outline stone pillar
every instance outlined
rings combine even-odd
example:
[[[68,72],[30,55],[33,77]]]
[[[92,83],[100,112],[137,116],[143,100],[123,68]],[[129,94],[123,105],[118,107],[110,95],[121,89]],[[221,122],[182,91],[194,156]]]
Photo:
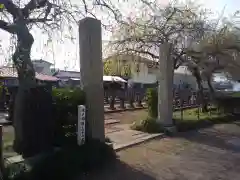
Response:
[[[162,124],[166,127],[170,127],[173,126],[172,116],[173,110],[173,76],[174,70],[173,65],[173,60],[170,56],[170,50],[171,46],[169,43],[165,43],[160,46],[159,58],[160,56],[159,62],[160,66],[158,91],[158,122]]]
[[[98,139],[104,142],[105,141],[104,126],[104,102],[103,79],[103,74],[102,51],[102,47],[101,26],[101,22],[93,18],[86,17],[79,22],[79,35],[80,57],[80,64],[81,84],[86,95],[86,102],[87,100],[86,109],[86,131],[87,137]]]

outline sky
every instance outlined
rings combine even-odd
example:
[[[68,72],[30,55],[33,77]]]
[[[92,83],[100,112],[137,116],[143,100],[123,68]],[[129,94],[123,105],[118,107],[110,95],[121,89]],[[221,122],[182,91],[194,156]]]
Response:
[[[59,41],[60,35],[56,34],[52,41],[48,41],[48,39],[40,30],[36,30],[32,31],[33,35],[34,35],[35,39],[32,49],[31,58],[34,59],[43,59],[50,62],[54,63],[56,68],[79,71],[79,58],[78,35],[78,28],[76,24],[72,33],[75,38],[74,42],[68,39],[63,39],[63,43]],[[225,6],[224,15],[228,16],[229,14],[233,14],[236,10],[240,9],[240,0],[196,0],[194,1],[202,5],[202,6],[212,10],[212,11],[220,14]],[[5,59],[12,53],[6,48],[10,45],[9,41],[10,35],[4,31],[0,30],[0,43],[2,46],[3,51],[0,52],[0,66],[5,64],[10,61]],[[132,4],[127,4],[125,0],[125,3],[122,3],[120,8],[122,9],[125,14],[133,13]],[[103,29],[102,32],[103,46],[103,50],[106,43],[107,43],[111,35],[111,34]],[[96,15],[98,15],[99,19],[104,19],[108,18],[101,13]],[[168,0],[157,0],[164,5],[164,4],[168,3]],[[132,0],[128,2],[134,3]],[[67,33],[64,34],[67,35]]]

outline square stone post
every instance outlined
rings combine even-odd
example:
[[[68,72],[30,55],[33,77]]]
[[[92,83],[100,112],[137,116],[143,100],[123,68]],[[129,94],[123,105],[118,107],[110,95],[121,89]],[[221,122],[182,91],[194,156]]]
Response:
[[[165,44],[160,45],[159,52],[159,58],[160,56],[159,63],[160,67],[159,70],[159,74],[158,95],[158,122],[162,124],[166,127],[170,127],[173,126],[172,114],[173,112],[173,75],[174,73],[173,60],[170,56],[171,46],[171,44],[167,43],[163,43]]]
[[[101,140],[103,142],[105,141],[104,126],[104,102],[103,79],[103,74],[102,51],[102,45],[101,26],[101,22],[96,19],[87,17],[79,22],[79,35],[80,57],[80,64],[81,84],[86,96],[86,103],[86,130],[87,136],[93,138]]]

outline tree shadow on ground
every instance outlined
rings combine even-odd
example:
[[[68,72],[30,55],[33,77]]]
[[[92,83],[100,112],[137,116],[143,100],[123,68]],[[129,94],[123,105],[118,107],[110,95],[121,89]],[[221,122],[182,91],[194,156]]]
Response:
[[[114,161],[101,168],[97,171],[92,172],[87,174],[83,174],[77,179],[86,180],[130,180],[157,180],[152,175],[145,172],[144,171],[144,170],[134,168],[118,159]]]
[[[225,124],[226,127],[222,129],[215,129],[214,127],[198,130],[191,131],[177,134],[177,137],[183,138],[193,142],[199,143],[218,148],[238,153],[240,152],[240,129],[239,125],[235,125],[235,123],[231,123],[233,124]],[[234,132],[232,130],[233,127],[236,128]],[[237,128],[239,132],[237,134],[236,132]]]

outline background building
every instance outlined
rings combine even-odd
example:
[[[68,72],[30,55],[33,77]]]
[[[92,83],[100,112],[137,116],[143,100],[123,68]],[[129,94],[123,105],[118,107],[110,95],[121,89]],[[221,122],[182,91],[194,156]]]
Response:
[[[152,84],[156,83],[158,78],[157,77],[159,73],[158,62],[153,61],[149,59],[136,55],[118,55],[114,56],[111,56],[105,59],[104,58],[104,63],[109,62],[115,62],[113,63],[112,64],[114,73],[118,75],[122,73],[122,68],[126,66],[129,66],[131,71],[130,76],[128,77],[131,82],[135,83],[148,84]],[[197,87],[196,81],[194,76],[192,76],[192,73],[188,70],[187,66],[180,66],[178,69],[174,70],[174,84],[175,86],[179,86],[183,84],[188,84],[192,87],[190,88],[196,89]]]

